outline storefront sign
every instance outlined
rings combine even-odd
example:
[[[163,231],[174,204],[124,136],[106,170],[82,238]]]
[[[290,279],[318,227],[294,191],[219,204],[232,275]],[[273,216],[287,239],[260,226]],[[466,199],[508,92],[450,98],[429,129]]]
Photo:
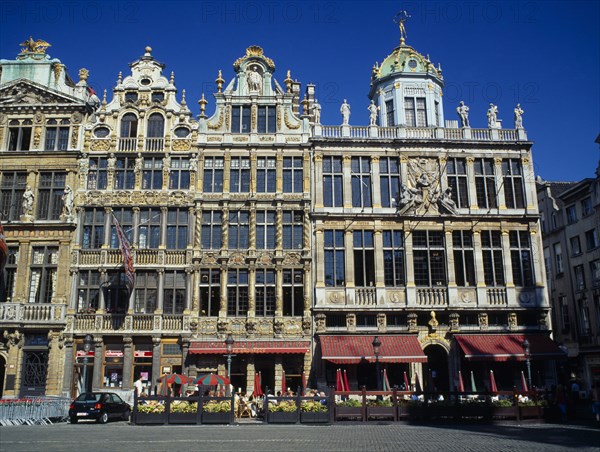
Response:
[[[86,354],[84,350],[77,350],[77,355],[76,353],[77,358],[81,358],[86,356]],[[95,354],[96,353],[92,350],[91,350],[87,352],[87,356],[93,358]]]
[[[152,357],[153,355],[152,351],[140,351],[136,350],[134,353],[134,357],[138,358],[147,357]]]
[[[110,357],[123,357],[124,355],[123,351],[121,350],[106,350],[105,353],[105,357],[109,358]]]

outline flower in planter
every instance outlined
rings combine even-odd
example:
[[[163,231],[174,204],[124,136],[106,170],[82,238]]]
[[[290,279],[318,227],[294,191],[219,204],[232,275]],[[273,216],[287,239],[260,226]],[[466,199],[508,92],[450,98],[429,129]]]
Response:
[[[213,400],[208,402],[203,405],[203,412],[210,413],[228,413],[231,409],[231,405],[230,401],[219,401]]]
[[[165,412],[165,405],[157,401],[150,400],[138,405],[137,409],[138,413],[149,414],[159,414]]]
[[[357,408],[362,406],[362,402],[358,400],[352,399],[348,399],[348,400],[336,402],[336,405],[342,407],[353,407]]]
[[[497,400],[493,400],[492,402],[493,406],[498,407],[512,407],[513,405],[513,403],[511,399],[499,399]]]
[[[368,402],[368,406],[373,407],[392,407],[393,405],[391,399],[387,399],[381,400],[376,399],[374,400],[369,400]]]
[[[320,401],[303,401],[301,405],[301,411],[304,412],[327,412],[327,407],[319,402]]]
[[[293,401],[282,401],[275,405],[269,406],[269,411],[274,412],[295,412],[297,408],[295,402]]]
[[[197,410],[197,402],[178,401],[174,401],[171,405],[171,413],[195,413]]]

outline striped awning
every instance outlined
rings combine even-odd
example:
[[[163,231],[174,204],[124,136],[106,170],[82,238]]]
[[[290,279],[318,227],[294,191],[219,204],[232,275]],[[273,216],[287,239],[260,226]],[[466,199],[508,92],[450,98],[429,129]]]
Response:
[[[324,335],[319,337],[321,346],[322,359],[326,360],[339,364],[356,364],[363,360],[370,362],[375,362],[375,357],[372,342],[376,336],[330,335]],[[427,358],[422,349],[416,336],[414,335],[382,335],[378,336],[381,343],[379,357],[380,362],[396,363],[407,362],[426,362]]]
[[[526,357],[524,346],[525,338],[530,342],[530,359],[534,360],[553,359],[563,359],[568,356],[545,334],[460,334],[454,336],[463,352],[466,359],[473,361],[524,361]]]
[[[309,352],[310,348],[310,341],[274,341],[246,340],[236,340],[233,345],[232,354],[303,354]],[[227,353],[224,341],[194,341],[190,343],[189,354],[219,354],[223,355]]]

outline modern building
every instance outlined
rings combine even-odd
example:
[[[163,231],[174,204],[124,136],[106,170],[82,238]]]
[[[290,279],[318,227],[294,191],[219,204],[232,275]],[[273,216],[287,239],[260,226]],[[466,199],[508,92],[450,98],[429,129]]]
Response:
[[[550,298],[553,314],[554,336],[568,354],[568,360],[560,369],[560,375],[564,382],[575,379],[582,383],[582,389],[589,390],[594,382],[600,383],[600,163],[594,178],[587,178],[578,182],[551,182],[538,179],[538,197],[542,219],[542,231],[544,242],[544,254],[548,276]]]
[[[549,310],[531,148],[517,109],[515,129],[503,128],[495,106],[490,105],[487,128],[470,128],[466,106],[460,105],[461,124],[444,118],[442,70],[404,41],[379,65],[373,66],[369,93],[370,125],[351,126],[350,106],[343,101],[341,125],[322,125],[315,85],[303,87],[287,73],[281,84],[274,78],[275,63],[256,45],[234,62],[230,81],[217,71],[214,114],[206,115],[207,100],[202,95],[199,117],[195,120],[184,96],[148,48],[124,76],[119,72],[111,100],[87,97],[86,72],[73,90],[75,115],[66,116],[50,102],[33,103],[26,112],[13,85],[34,83],[11,75],[12,67],[34,59],[2,60],[0,160],[2,164],[1,198],[21,202],[25,189],[4,174],[21,173],[34,192],[34,209],[49,189],[58,211],[56,220],[18,211],[4,223],[10,252],[7,268],[11,297],[0,306],[0,328],[5,331],[0,354],[7,363],[3,394],[11,396],[28,393],[29,352],[44,355],[51,368],[33,372],[39,383],[36,392],[74,394],[86,388],[129,392],[140,374],[151,391],[164,373],[229,373],[235,387],[251,391],[258,372],[265,388],[297,387],[304,381],[321,388],[333,385],[337,368],[346,370],[351,388],[380,386],[384,367],[391,384],[420,381],[426,388],[450,389],[456,387],[458,372],[471,373],[479,389],[488,386],[491,369],[500,388],[512,388],[529,363],[534,385],[555,383],[554,359],[563,355],[550,337]],[[34,144],[39,113],[47,111],[69,131],[68,149],[60,149],[43,139],[20,152],[12,146],[28,134],[10,121],[32,121]],[[39,273],[55,282],[43,301],[30,298]],[[53,182],[58,169],[68,168],[62,185]],[[132,263],[135,273],[125,271],[124,260]],[[229,336],[234,342],[230,352],[224,344]],[[36,244],[26,240],[33,227]]]

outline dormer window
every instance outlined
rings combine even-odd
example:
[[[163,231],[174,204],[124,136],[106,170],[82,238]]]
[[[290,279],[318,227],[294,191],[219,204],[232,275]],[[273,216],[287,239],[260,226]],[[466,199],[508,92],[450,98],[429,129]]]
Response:
[[[9,130],[8,149],[9,151],[24,150],[29,150],[30,148],[31,141],[32,121],[28,119],[24,120],[12,120],[9,124]]]
[[[138,96],[137,92],[126,92],[125,95],[125,102],[135,102],[138,100]]]
[[[257,133],[276,133],[276,106],[274,105],[272,106],[258,106],[258,114]]]
[[[147,86],[151,84],[151,80],[149,78],[145,78],[140,80],[140,84],[144,86]]]
[[[161,103],[163,102],[165,97],[163,92],[153,92],[151,96],[151,99],[153,103]]]
[[[405,97],[404,101],[406,124],[409,127],[427,127],[427,123],[426,102],[425,98],[417,97],[416,98],[410,97]]]
[[[65,150],[68,148],[69,130],[69,120],[67,119],[58,120],[54,119],[50,119],[47,123],[45,138],[45,150]]]
[[[249,133],[251,129],[251,108],[249,105],[239,106],[241,105],[232,106],[232,126],[231,133]]]
[[[135,114],[131,113],[126,113],[123,117],[121,121],[121,129],[120,138],[135,138],[137,135],[137,128],[138,120]]]

